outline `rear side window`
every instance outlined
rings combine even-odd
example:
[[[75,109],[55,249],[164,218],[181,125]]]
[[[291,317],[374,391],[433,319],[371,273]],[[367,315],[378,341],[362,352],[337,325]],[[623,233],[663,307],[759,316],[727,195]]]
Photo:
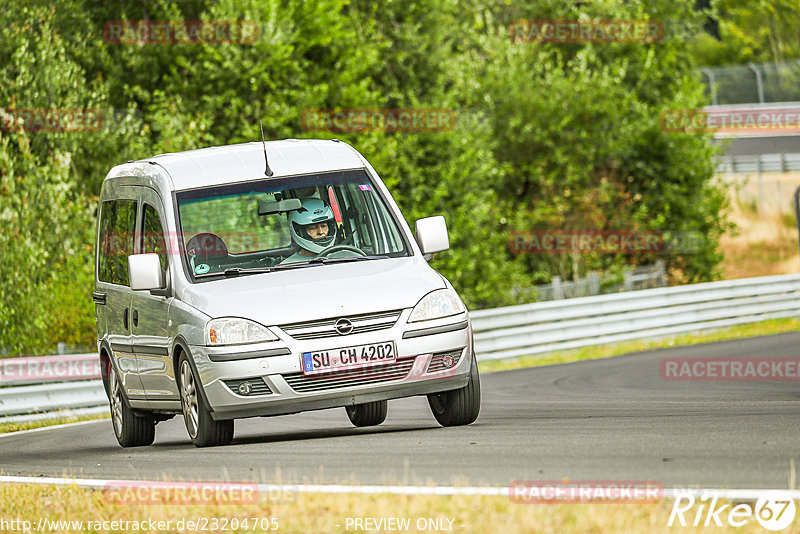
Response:
[[[100,236],[98,252],[98,277],[100,281],[123,285],[129,285],[127,257],[134,252],[134,234],[137,204],[134,200],[112,200],[101,203]]]
[[[141,235],[142,237],[142,243],[141,248],[143,253],[158,253],[162,270],[166,270],[167,261],[166,256],[166,245],[162,225],[158,213],[154,207],[149,204],[145,204],[144,209]]]

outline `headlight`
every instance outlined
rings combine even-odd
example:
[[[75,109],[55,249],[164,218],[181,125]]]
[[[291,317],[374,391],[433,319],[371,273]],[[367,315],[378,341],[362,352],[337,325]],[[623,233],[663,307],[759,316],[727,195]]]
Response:
[[[278,340],[279,338],[272,333],[265,327],[255,322],[249,320],[237,318],[220,318],[209,321],[206,326],[206,345],[213,346],[243,344]]]
[[[409,323],[441,318],[466,312],[466,308],[459,297],[453,290],[447,289],[442,289],[431,292],[421,299],[414,308],[408,321]]]

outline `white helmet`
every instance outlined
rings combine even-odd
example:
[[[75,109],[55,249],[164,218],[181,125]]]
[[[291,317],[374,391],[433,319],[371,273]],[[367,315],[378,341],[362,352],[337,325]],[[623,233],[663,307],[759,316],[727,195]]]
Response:
[[[290,212],[288,216],[292,238],[302,248],[313,253],[318,254],[335,243],[337,229],[332,209],[321,200],[316,198],[306,198],[301,200],[301,208]],[[313,240],[306,231],[306,226],[320,223],[328,223],[328,235]]]

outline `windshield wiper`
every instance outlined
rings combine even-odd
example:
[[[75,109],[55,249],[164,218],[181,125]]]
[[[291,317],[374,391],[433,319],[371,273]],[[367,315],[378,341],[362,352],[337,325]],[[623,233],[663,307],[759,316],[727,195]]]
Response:
[[[232,268],[228,268],[223,271],[224,276],[229,277],[234,277],[238,276],[242,274],[254,274],[271,272],[274,269],[270,267],[246,268],[234,267]]]
[[[303,264],[318,264],[337,263],[378,259],[386,258],[389,256],[383,255],[375,255],[371,256],[364,256],[342,257],[328,258],[330,257],[316,257],[300,263]]]
[[[236,267],[228,268],[223,271],[196,274],[194,278],[202,278],[219,276],[232,277],[236,277],[241,275],[267,273],[279,270],[283,270],[316,264],[341,263],[345,262],[360,261],[388,258],[390,256],[384,255],[373,255],[369,256],[359,256],[335,258],[317,257],[304,261],[285,264],[280,264],[269,267],[264,267],[244,268]]]
[[[241,275],[252,274],[266,273],[286,268],[286,266],[277,265],[270,267],[264,267],[244,268],[236,267],[228,268],[223,271],[212,272],[208,273],[196,274],[194,278],[201,278],[217,276],[236,277]]]

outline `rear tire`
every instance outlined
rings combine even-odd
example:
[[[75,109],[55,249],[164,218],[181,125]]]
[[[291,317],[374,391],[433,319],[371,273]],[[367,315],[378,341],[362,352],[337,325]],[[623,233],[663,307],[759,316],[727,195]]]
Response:
[[[354,405],[345,407],[349,419],[354,426],[359,427],[375,426],[384,422],[387,416],[388,410],[388,402],[385,400]]]
[[[472,353],[470,378],[467,386],[460,389],[427,395],[429,406],[438,423],[445,427],[467,425],[472,423],[479,417],[481,398],[480,380],[476,357]]]
[[[155,434],[155,422],[153,417],[135,415],[124,394],[122,386],[115,369],[111,367],[109,377],[109,395],[112,423],[118,443],[124,448],[150,445],[154,442]]]
[[[206,405],[203,397],[198,389],[202,387],[198,381],[186,354],[182,354],[179,361],[181,405],[187,430],[193,444],[198,447],[219,446],[230,444],[233,438],[234,430],[234,420],[215,421]]]

